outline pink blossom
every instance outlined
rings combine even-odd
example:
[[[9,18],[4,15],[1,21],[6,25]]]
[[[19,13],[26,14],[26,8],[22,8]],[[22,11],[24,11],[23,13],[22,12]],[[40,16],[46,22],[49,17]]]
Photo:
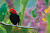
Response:
[[[29,19],[30,19],[31,15],[29,15],[25,16]]]
[[[40,31],[39,33],[44,33],[44,31]]]
[[[45,3],[44,0],[38,0],[40,4],[44,5],[43,4]]]
[[[32,20],[31,21],[32,23],[36,23],[36,21]]]
[[[33,19],[32,15],[31,17],[30,17],[32,21]]]
[[[31,12],[32,12],[32,9],[30,7],[28,11]]]
[[[28,14],[27,10],[26,12],[25,10],[24,16],[27,16]]]
[[[46,27],[46,22],[40,22],[40,29],[43,29],[43,31]]]
[[[25,8],[25,11],[27,11],[27,8]]]
[[[15,8],[15,6],[12,7]]]
[[[8,5],[10,5],[9,3]]]
[[[39,1],[37,1],[36,5],[40,5]]]
[[[26,23],[28,22],[28,20],[24,20],[23,18],[23,22]]]

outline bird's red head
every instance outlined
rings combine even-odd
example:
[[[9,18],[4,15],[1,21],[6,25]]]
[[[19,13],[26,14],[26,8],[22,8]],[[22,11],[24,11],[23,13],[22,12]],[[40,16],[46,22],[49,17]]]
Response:
[[[13,14],[17,14],[16,9],[15,11],[12,7],[10,10],[10,12]]]

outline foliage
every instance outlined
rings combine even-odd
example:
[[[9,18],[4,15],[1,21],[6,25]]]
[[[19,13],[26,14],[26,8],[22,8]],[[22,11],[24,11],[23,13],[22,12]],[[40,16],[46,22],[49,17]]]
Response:
[[[47,29],[48,33],[50,33],[50,14],[48,14],[46,20],[47,18],[47,25],[48,23],[47,27],[48,25]]]
[[[0,23],[0,27],[1,26],[6,29],[7,33],[11,33],[13,28],[11,27],[13,26],[9,26],[1,25]],[[4,20],[3,23],[11,24],[11,22],[8,18],[6,22]],[[8,21],[8,22],[7,23],[7,21]]]
[[[7,33],[11,33],[12,31],[12,27],[10,26],[3,26],[3,28],[5,28],[7,32]]]
[[[0,26],[0,33],[7,33],[6,29],[4,29],[4,28]]]
[[[23,0],[25,1],[21,0],[20,2],[21,6],[21,10],[20,21],[20,26],[22,24],[22,20],[23,20],[25,8],[29,0]]]
[[[48,31],[50,31],[50,21],[49,18],[50,18],[50,14],[47,15],[47,18],[45,14],[43,14],[43,11],[47,13],[48,12],[48,9],[46,9],[49,6],[49,0],[25,0],[23,1],[23,0],[4,0],[3,1],[1,0],[0,5],[1,7],[0,7],[0,21],[2,21],[2,23],[11,24],[11,22],[9,18],[10,13],[6,11],[9,11],[10,8],[13,7],[17,11],[17,13],[20,16],[20,23],[19,22],[20,26],[38,27],[38,29],[36,30],[36,29],[24,29],[24,28],[18,28],[18,27],[14,27],[14,26],[7,26],[0,24],[1,27],[0,27],[0,31],[1,33],[38,33],[39,32],[39,33],[45,33],[46,31],[45,29],[46,29],[46,20],[45,20],[45,16],[47,20],[47,23],[48,23],[48,28],[47,29],[48,29]],[[7,5],[8,5],[8,8],[7,8]],[[6,2],[8,3],[6,4]],[[39,31],[37,32],[37,31]],[[34,1],[34,2],[33,1]],[[49,9],[50,9],[50,8]]]
[[[45,4],[48,5],[49,4],[49,0],[45,0]]]
[[[7,6],[5,2],[1,7],[0,10],[0,21],[3,21],[6,13],[7,11]]]
[[[36,10],[35,8],[32,12],[32,16],[35,17],[37,16],[37,13],[34,11]]]
[[[31,33],[27,30],[29,29],[19,28],[15,27],[17,28],[13,29],[12,33]],[[15,29],[16,29],[16,30],[15,31]]]

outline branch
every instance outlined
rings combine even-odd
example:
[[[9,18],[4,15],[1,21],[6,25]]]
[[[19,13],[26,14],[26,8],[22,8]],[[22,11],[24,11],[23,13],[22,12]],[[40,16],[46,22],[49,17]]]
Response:
[[[42,12],[45,13],[46,16],[48,14],[44,11]]]
[[[34,29],[38,29],[35,27],[28,27],[16,25],[10,24],[1,23],[1,22],[0,20],[0,24],[8,26],[13,26],[21,28],[25,28]]]

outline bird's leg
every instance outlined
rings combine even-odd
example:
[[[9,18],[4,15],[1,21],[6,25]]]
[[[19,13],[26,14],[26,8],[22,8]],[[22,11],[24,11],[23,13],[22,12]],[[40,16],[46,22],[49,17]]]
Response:
[[[12,22],[11,24],[13,24]]]
[[[16,27],[16,29],[20,29],[22,28]],[[18,21],[16,25],[19,25],[19,23]]]
[[[13,29],[18,29],[18,27],[16,27]],[[18,24],[19,23],[15,24],[18,25]]]
[[[19,21],[18,24],[19,26]]]
[[[17,24],[18,26],[18,21]]]
[[[17,29],[23,29],[18,27],[17,27]],[[19,25],[19,22],[16,23]]]
[[[19,23],[18,21],[16,25],[19,25]]]

